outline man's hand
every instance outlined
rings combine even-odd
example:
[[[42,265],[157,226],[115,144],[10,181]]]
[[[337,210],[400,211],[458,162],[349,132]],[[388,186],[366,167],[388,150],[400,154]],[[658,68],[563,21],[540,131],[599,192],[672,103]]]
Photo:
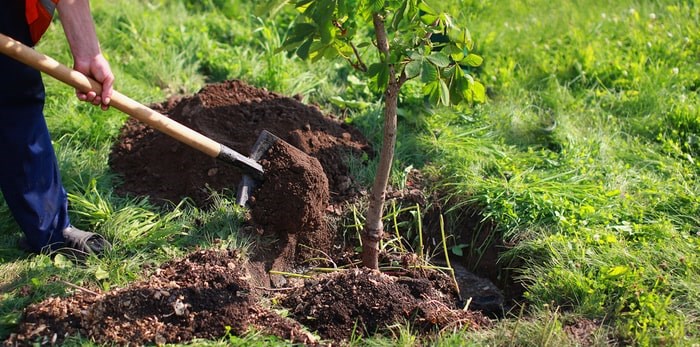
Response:
[[[77,97],[81,100],[101,106],[103,110],[107,111],[113,90],[114,76],[108,63],[101,53],[94,25],[91,14],[88,0],[63,0],[58,3],[57,7],[64,31],[68,40],[74,60],[74,69],[97,81],[102,84],[102,92],[98,95],[96,91],[84,92],[76,91]]]
[[[90,102],[95,105],[101,105],[102,110],[108,110],[110,101],[113,90],[114,76],[108,63],[102,54],[99,54],[91,59],[87,59],[84,61],[76,59],[74,63],[74,69],[95,80],[102,84],[102,91],[99,96],[94,90],[87,93],[76,91],[77,97],[82,101]]]

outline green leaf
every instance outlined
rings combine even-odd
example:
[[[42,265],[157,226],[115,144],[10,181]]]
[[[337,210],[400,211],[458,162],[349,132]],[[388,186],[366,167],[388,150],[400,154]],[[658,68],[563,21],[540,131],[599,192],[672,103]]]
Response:
[[[386,64],[382,64],[382,69],[380,69],[379,73],[377,76],[377,85],[380,90],[384,91],[388,85],[389,79],[389,66]]]
[[[316,2],[313,10],[310,16],[316,23],[331,22],[335,9],[336,1],[323,0],[322,1]]]
[[[413,60],[406,64],[405,70],[407,78],[413,78],[421,74],[422,62],[422,60]]]
[[[299,23],[295,25],[294,25],[291,37],[299,37],[300,40],[307,37],[313,33],[316,29],[316,25],[311,23]]]
[[[453,42],[459,47],[465,47],[469,50],[473,50],[473,41],[470,33],[467,29],[463,29],[454,27],[448,29],[448,36],[451,42]]]
[[[374,63],[369,66],[368,70],[368,74],[371,78],[375,78],[376,87],[381,91],[385,90],[389,80],[389,66],[384,63]]]
[[[442,13],[440,14],[439,15],[439,26],[441,29],[445,28],[449,28],[453,26],[451,17],[446,13]]]
[[[477,67],[483,64],[483,59],[481,56],[471,53],[470,53],[461,61],[459,62],[466,64],[470,66]]]
[[[333,25],[331,21],[325,21],[320,24],[319,28],[319,32],[321,39],[321,43],[326,44],[330,43],[333,40],[334,36],[335,27]]]
[[[425,14],[420,17],[422,22],[426,25],[433,25],[438,21],[439,17],[440,16],[429,14]]]
[[[451,247],[451,252],[455,255],[460,257],[464,255],[463,253],[463,249],[466,245],[461,244],[459,245],[455,245]]]
[[[254,12],[255,16],[260,17],[276,13],[281,8],[285,5],[291,1],[289,0],[272,0],[267,2],[258,3],[256,7]]]
[[[477,81],[473,81],[470,85],[470,89],[473,100],[475,102],[483,103],[486,102],[486,90],[484,86],[484,85]]]
[[[448,106],[450,103],[450,93],[449,88],[447,84],[443,79],[439,79],[439,83],[440,89],[439,88],[440,97],[440,101],[444,106]]]
[[[73,267],[73,262],[67,258],[67,257],[62,254],[59,253],[54,257],[53,262],[56,267],[60,269],[64,269],[68,268]]]
[[[419,11],[420,10],[424,12],[424,13],[433,15],[437,16],[438,13],[424,1],[420,1],[418,4]]]
[[[302,44],[305,40],[313,39],[312,38],[317,29],[316,25],[309,23],[300,23],[295,25],[292,29],[290,34],[284,42],[284,44],[275,51],[278,52],[285,51],[292,52],[297,51]]]
[[[109,278],[109,273],[100,267],[98,267],[95,272],[95,278],[98,280],[103,280]]]
[[[437,81],[432,81],[434,82],[427,83],[424,85],[423,90],[424,95],[428,96],[429,102],[434,105],[438,103],[440,99],[440,95],[439,88],[440,90],[439,82]]]
[[[344,57],[348,57],[353,55],[354,53],[352,48],[347,42],[340,40],[336,40],[332,43],[339,55],[340,55]]]
[[[305,13],[315,0],[300,0],[295,4],[295,8],[301,13]]]
[[[462,50],[458,48],[455,44],[451,43],[447,45],[441,50],[441,52],[450,57],[453,61],[458,62],[465,58]]]
[[[308,39],[297,49],[296,54],[303,60],[304,60],[308,59],[309,55],[309,51],[311,46],[313,42],[313,39],[309,38],[311,39]]]
[[[371,7],[373,12],[381,12],[383,9],[385,5],[385,0],[370,0],[369,3],[369,4]]]
[[[383,64],[379,63],[372,63],[368,68],[368,75],[371,77],[378,75],[381,69]]]
[[[327,45],[323,48],[323,52],[321,53],[323,58],[330,60],[337,58],[340,55],[341,51],[334,45]]]
[[[413,50],[415,51],[410,51],[410,53],[408,55],[409,58],[413,60],[420,60],[422,61],[424,57],[420,52]]]
[[[447,67],[450,63],[450,59],[449,58],[445,53],[441,52],[432,52],[427,58],[427,59],[438,67],[443,68]]]
[[[340,15],[342,15],[347,14],[350,9],[348,8],[353,7],[348,4],[348,1],[342,0],[337,0],[337,10]]]
[[[455,65],[452,72],[451,77],[450,89],[451,101],[453,104],[457,104],[469,98],[468,91],[469,93],[469,81],[465,76],[463,71],[459,65]]]
[[[421,81],[424,83],[428,83],[436,81],[438,78],[438,73],[436,67],[431,64],[427,61],[423,61],[422,64],[421,77]]]
[[[295,3],[295,7],[302,7],[306,6],[310,3],[315,1],[317,0],[299,0]]]
[[[624,274],[628,272],[629,268],[625,266],[621,265],[619,265],[611,268],[607,271],[606,275],[609,277],[617,277]]]
[[[406,12],[408,4],[408,0],[404,0],[396,11],[391,23],[391,27],[395,30],[397,30],[401,21],[402,21]]]

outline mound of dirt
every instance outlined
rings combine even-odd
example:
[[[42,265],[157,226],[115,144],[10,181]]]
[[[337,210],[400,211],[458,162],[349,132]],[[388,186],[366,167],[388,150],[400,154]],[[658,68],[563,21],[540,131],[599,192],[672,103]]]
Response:
[[[489,320],[479,313],[459,309],[456,305],[458,301],[457,293],[449,278],[435,271],[417,272],[402,276],[393,276],[367,269],[353,269],[342,272],[337,272],[305,281],[304,286],[295,289],[281,301],[282,305],[288,308],[292,316],[313,331],[317,331],[322,338],[338,341],[348,339],[353,333],[357,336],[367,336],[385,331],[392,325],[409,321],[413,328],[424,332],[436,328],[479,328],[489,324]]]
[[[277,143],[259,160],[266,172],[265,179],[253,194],[250,203],[254,229],[277,236],[278,244],[250,255],[250,263],[244,265],[235,252],[198,251],[181,260],[164,264],[147,279],[107,293],[82,290],[67,298],[51,298],[26,308],[18,332],[10,337],[10,344],[60,343],[66,336],[80,334],[102,343],[121,344],[150,344],[181,343],[197,338],[221,338],[227,331],[240,336],[251,328],[302,344],[315,344],[312,336],[305,333],[301,324],[333,341],[341,341],[350,337],[353,331],[364,336],[386,331],[388,326],[408,321],[413,328],[426,333],[435,328],[477,328],[489,323],[481,313],[462,310],[454,282],[442,273],[431,271],[405,271],[391,275],[367,270],[353,269],[315,277],[296,287],[281,275],[270,275],[271,271],[290,272],[320,256],[340,257],[333,242],[343,238],[326,223],[326,213],[355,196],[358,191],[344,163],[347,155],[370,154],[366,140],[358,131],[311,106],[302,104],[299,100],[249,86],[239,80],[208,85],[191,97],[170,100],[153,108],[247,156],[262,130],[268,130],[288,143]],[[196,151],[136,121],[127,121],[110,157],[110,166],[122,178],[117,191],[126,194],[151,197],[152,201],[178,201],[187,196],[201,207],[207,207],[212,191],[235,189],[242,176],[238,170]],[[255,288],[281,294],[280,301],[295,320],[284,318],[260,304]],[[477,302],[503,304],[497,290],[469,291],[459,282],[461,290]],[[408,196],[422,199],[419,189],[414,187]],[[482,283],[469,276],[457,276],[470,283]]]
[[[356,193],[344,163],[347,155],[359,156],[370,151],[367,141],[359,131],[320,111],[317,107],[303,104],[299,100],[250,86],[240,81],[233,80],[220,83],[207,85],[196,94],[185,98],[173,98],[152,108],[189,127],[247,156],[261,131],[265,129],[308,154],[318,159],[328,179],[331,196],[335,201],[342,201]],[[109,158],[110,166],[121,178],[117,191],[123,194],[151,197],[152,201],[169,201],[177,203],[184,197],[189,197],[199,206],[206,206],[212,191],[235,190],[241,177],[238,170],[205,155],[135,120],[129,120],[123,128]]]
[[[274,231],[281,240],[291,240],[298,263],[315,256],[310,250],[314,248],[328,254],[333,240],[333,232],[324,222],[324,218],[329,199],[328,181],[318,160],[305,154],[299,150],[284,142],[278,142],[271,147],[260,162],[267,174],[266,179],[259,188],[255,191],[251,202],[252,216],[256,224],[266,230]],[[290,238],[290,233],[296,236]]]
[[[6,343],[10,345],[28,345],[34,342],[45,344],[60,344],[66,336],[80,334],[91,338],[100,343],[133,344],[139,345],[148,344],[183,343],[198,338],[216,339],[224,336],[227,331],[236,335],[244,335],[250,328],[297,342],[306,344],[314,342],[313,337],[304,332],[298,322],[282,317],[259,304],[257,295],[248,283],[249,274],[236,252],[198,251],[181,260],[166,263],[154,272],[147,280],[135,283],[125,288],[102,294],[81,291],[67,298],[50,298],[27,308],[17,333],[13,334]]]

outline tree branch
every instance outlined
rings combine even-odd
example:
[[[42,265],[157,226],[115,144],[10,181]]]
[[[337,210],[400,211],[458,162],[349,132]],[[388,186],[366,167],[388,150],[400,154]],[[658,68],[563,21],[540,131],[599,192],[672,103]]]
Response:
[[[389,44],[387,35],[384,23],[384,18],[378,13],[373,13],[373,24],[375,28],[375,33],[377,40],[377,46],[380,52],[384,54],[388,59],[389,53]]]
[[[352,49],[357,60],[357,62],[353,62],[349,57],[343,57],[350,63],[352,67],[358,70],[363,72],[367,72],[367,67],[363,61],[359,52],[353,42],[349,41],[348,44]],[[340,30],[342,36],[346,35],[347,29],[343,28],[342,24],[336,20],[333,20],[333,25]]]
[[[350,63],[354,66],[353,67],[363,72],[367,72],[367,68],[365,64],[362,60],[360,55],[355,45],[351,42],[349,44],[353,50],[354,53],[357,59],[357,63]]]

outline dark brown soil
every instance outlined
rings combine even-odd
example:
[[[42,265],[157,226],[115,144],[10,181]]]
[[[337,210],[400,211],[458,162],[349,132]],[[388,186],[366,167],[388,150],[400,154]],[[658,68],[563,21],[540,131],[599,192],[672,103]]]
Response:
[[[254,290],[248,283],[248,273],[243,262],[235,252],[198,251],[179,261],[174,261],[164,264],[147,279],[124,288],[103,294],[99,294],[85,290],[66,298],[51,298],[28,307],[16,334],[11,335],[6,344],[28,345],[35,342],[60,344],[67,335],[82,335],[101,343],[132,344],[136,345],[190,342],[193,338],[221,338],[229,328],[231,334],[242,335],[252,329],[308,345],[314,341],[313,337],[303,331],[301,325],[295,321],[280,316],[273,311],[260,305]]]
[[[436,329],[452,328],[456,329],[467,328],[475,329],[489,324],[488,320],[478,313],[458,309],[456,305],[458,301],[457,293],[449,278],[439,273],[432,271],[425,273],[407,273],[402,276],[392,276],[376,271],[365,269],[353,269],[347,271],[334,273],[306,281],[304,286],[297,288],[282,300],[282,304],[289,308],[292,316],[325,339],[337,340],[345,340],[351,337],[367,336],[389,330],[390,326],[399,323],[410,322],[413,328],[424,332]]]
[[[371,154],[366,141],[359,132],[313,106],[305,105],[298,100],[249,86],[239,81],[229,81],[207,86],[194,96],[170,100],[154,107],[176,120],[246,155],[264,128],[288,142],[275,144],[259,161],[266,171],[265,178],[250,200],[252,229],[278,237],[275,248],[251,256],[252,263],[244,264],[234,252],[199,251],[182,260],[166,263],[147,279],[122,289],[103,293],[82,290],[67,298],[50,298],[27,308],[17,333],[12,336],[9,343],[27,344],[31,341],[60,342],[67,334],[87,336],[99,342],[121,344],[158,344],[190,341],[195,338],[221,338],[229,328],[232,335],[242,335],[251,328],[303,344],[312,344],[314,338],[302,331],[300,323],[332,341],[347,339],[354,331],[363,336],[386,331],[388,326],[407,321],[420,332],[461,327],[476,328],[489,323],[481,314],[463,310],[453,281],[440,273],[403,271],[392,275],[356,269],[316,277],[289,291],[290,284],[282,275],[267,276],[270,270],[289,271],[320,257],[340,258],[333,242],[344,238],[326,221],[329,210],[338,213],[339,206],[356,196],[359,190],[344,163],[348,155]],[[219,162],[135,121],[127,121],[110,157],[110,165],[121,178],[117,191],[122,194],[148,196],[155,202],[178,202],[186,196],[205,209],[212,191],[234,190],[241,178],[239,170]],[[278,299],[289,309],[294,320],[283,318],[261,304],[255,288],[271,293],[284,293]],[[425,204],[419,187],[413,186],[407,191],[388,191],[389,198],[405,195]],[[469,276],[458,276],[457,282],[482,283]],[[476,298],[481,294],[462,289]],[[489,293],[500,291],[490,287]]]
[[[353,269],[319,276],[280,296],[281,305],[290,310],[291,319],[282,317],[273,311],[260,305],[259,289],[251,286],[247,265],[235,251],[196,251],[181,260],[168,262],[157,269],[146,279],[124,288],[104,293],[83,289],[66,298],[50,298],[26,308],[19,329],[5,341],[5,345],[60,344],[68,336],[82,335],[100,343],[124,345],[183,343],[198,338],[219,339],[227,333],[242,336],[252,329],[301,344],[314,345],[320,342],[302,327],[301,323],[327,341],[343,341],[353,336],[366,336],[389,331],[393,325],[409,322],[415,331],[424,333],[450,329],[478,329],[491,324],[481,313],[459,309],[457,293],[449,277],[433,270],[403,271],[392,275],[366,269]]]
[[[333,231],[324,222],[324,218],[329,199],[328,181],[318,160],[283,142],[278,142],[268,150],[261,163],[267,175],[266,179],[261,186],[257,188],[250,203],[252,210],[252,216],[256,224],[265,230],[274,231],[281,240],[290,240],[297,243],[289,246],[295,248],[296,260],[302,262],[317,255],[311,251],[315,249],[327,254],[333,240]],[[290,239],[289,234],[297,234]]]
[[[287,97],[234,80],[206,86],[194,96],[182,98],[173,98],[153,108],[179,122],[247,156],[263,128],[319,160],[328,179],[331,197],[336,200],[344,200],[355,193],[344,162],[347,155],[359,155],[370,150],[366,140],[359,131],[320,111],[317,107],[304,104],[294,98]],[[205,155],[135,120],[129,120],[124,127],[110,157],[110,166],[121,178],[122,183],[118,185],[118,192],[140,196],[148,196],[155,201],[170,201],[176,203],[186,196],[193,199],[198,206],[207,206],[212,191],[235,190],[240,178],[240,171]]]

